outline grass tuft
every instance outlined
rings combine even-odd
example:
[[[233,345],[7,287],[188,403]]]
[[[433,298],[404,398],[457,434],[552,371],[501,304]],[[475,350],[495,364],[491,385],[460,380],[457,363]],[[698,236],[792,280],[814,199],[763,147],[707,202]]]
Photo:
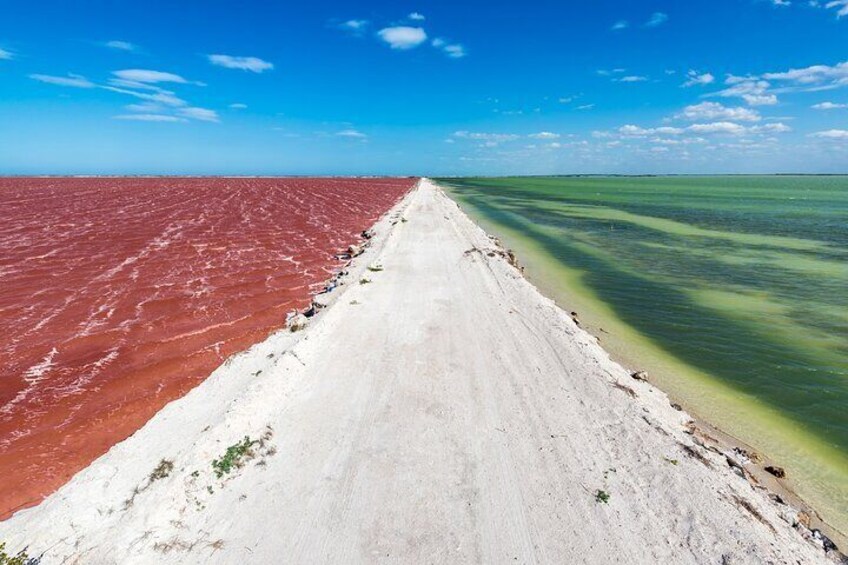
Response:
[[[8,554],[5,549],[7,543],[3,542],[0,542],[0,565],[38,565],[42,559],[38,558],[33,558],[29,557],[25,550],[22,550],[16,554]]]
[[[164,478],[168,477],[173,470],[174,466],[173,461],[163,458],[157,466],[151,473],[149,476],[149,482],[151,483]]]
[[[258,443],[257,440],[252,440],[246,435],[242,441],[228,447],[224,455],[219,459],[213,460],[212,466],[217,478],[220,478],[243,465],[245,459],[253,457],[253,452],[252,448],[254,444]]]

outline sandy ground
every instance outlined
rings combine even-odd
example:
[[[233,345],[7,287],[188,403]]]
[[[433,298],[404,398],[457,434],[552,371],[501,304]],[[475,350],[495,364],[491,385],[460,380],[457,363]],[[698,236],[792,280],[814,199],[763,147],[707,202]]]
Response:
[[[686,430],[687,415],[671,407],[666,396],[647,383],[634,380],[561,310],[537,292],[505,258],[494,242],[427,180],[376,226],[373,244],[352,268],[347,284],[333,294],[336,302],[316,316],[302,333],[281,332],[227,363],[187,396],[167,406],[138,433],[115,447],[43,503],[0,524],[0,537],[12,550],[27,545],[30,555],[45,554],[43,563],[711,563],[831,563],[804,527],[794,525],[796,513],[738,474],[719,453],[702,448]],[[217,477],[212,463],[247,435],[254,442],[227,474]],[[364,270],[378,262],[384,270]]]

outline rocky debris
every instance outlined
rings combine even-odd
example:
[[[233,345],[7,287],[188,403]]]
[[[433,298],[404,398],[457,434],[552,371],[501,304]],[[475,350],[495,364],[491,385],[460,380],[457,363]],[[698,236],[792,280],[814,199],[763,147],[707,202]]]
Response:
[[[785,478],[786,474],[784,469],[778,466],[768,465],[763,469],[768,473],[778,478]]]
[[[683,409],[681,405],[677,403],[672,403],[670,404],[673,409],[677,411],[682,411]]]
[[[743,478],[747,477],[743,466],[743,462],[738,461],[734,456],[728,453],[724,455],[728,466],[730,466],[734,473]]]
[[[581,324],[580,320],[578,316],[577,312],[573,311],[571,313],[570,311],[570,316],[576,325],[580,326]]]
[[[326,293],[317,295],[313,298],[312,305],[316,310],[319,310],[325,308],[329,305],[330,297]]]
[[[361,284],[368,284],[372,282],[371,278],[363,275],[360,279],[359,282]]]
[[[379,272],[384,270],[383,266],[379,263],[374,262],[369,265],[368,265],[367,269],[372,272]]]
[[[646,382],[647,382],[648,377],[648,373],[644,371],[637,371],[632,373],[631,372],[631,377],[635,380]]]
[[[374,238],[374,234],[373,230],[367,229],[369,230],[364,230],[361,234],[362,239],[370,240],[373,236]]]
[[[362,247],[358,245],[350,245],[347,250],[348,254],[352,257],[356,257],[362,254],[364,251]]]
[[[306,316],[302,314],[297,314],[291,318],[288,323],[288,326],[291,332],[296,332],[305,329],[308,323],[308,320]]]
[[[745,460],[746,463],[751,462],[757,464],[762,463],[762,458],[757,452],[738,446],[733,447],[733,451],[740,457]]]

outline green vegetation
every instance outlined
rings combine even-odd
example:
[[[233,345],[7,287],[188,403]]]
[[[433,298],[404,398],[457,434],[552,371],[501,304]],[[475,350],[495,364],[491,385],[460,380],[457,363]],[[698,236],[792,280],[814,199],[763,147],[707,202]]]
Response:
[[[848,246],[848,176],[723,176],[719,177],[542,177],[442,179],[465,211],[517,252],[532,281],[570,310],[579,311],[583,327],[603,338],[603,345],[628,364],[648,370],[656,382],[695,413],[782,463],[797,481],[798,491],[844,531],[848,526],[848,401]]]
[[[149,483],[165,478],[170,475],[174,467],[174,465],[172,461],[163,458],[157,466],[151,473],[149,476]]]
[[[242,441],[228,447],[224,455],[219,459],[213,460],[212,466],[217,478],[221,478],[233,470],[242,467],[245,460],[252,458],[254,455],[252,447],[259,442],[256,440],[252,440],[246,435]]]
[[[25,550],[22,550],[15,554],[10,554],[6,552],[6,542],[0,542],[0,565],[36,565],[41,561],[38,559],[29,557]]]
[[[601,503],[608,503],[610,498],[610,494],[603,490],[598,489],[595,494],[595,498],[596,502]]]

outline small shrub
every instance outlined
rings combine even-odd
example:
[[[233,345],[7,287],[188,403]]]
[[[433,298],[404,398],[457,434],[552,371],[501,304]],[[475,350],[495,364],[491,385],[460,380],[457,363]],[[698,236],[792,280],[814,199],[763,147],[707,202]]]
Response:
[[[12,555],[5,552],[6,542],[0,542],[0,565],[36,565],[40,562],[40,558],[33,558],[29,557],[25,550],[22,550],[16,554]]]
[[[606,491],[602,490],[597,490],[595,494],[595,498],[596,502],[601,503],[608,503],[610,496]]]
[[[239,468],[243,465],[243,459],[253,457],[252,446],[258,442],[256,440],[252,440],[246,435],[242,441],[228,447],[224,455],[219,459],[213,460],[212,466],[218,479],[229,473],[234,469]]]
[[[162,459],[155,469],[151,473],[149,476],[149,482],[151,483],[169,476],[173,469],[174,465],[172,461],[166,459]]]

